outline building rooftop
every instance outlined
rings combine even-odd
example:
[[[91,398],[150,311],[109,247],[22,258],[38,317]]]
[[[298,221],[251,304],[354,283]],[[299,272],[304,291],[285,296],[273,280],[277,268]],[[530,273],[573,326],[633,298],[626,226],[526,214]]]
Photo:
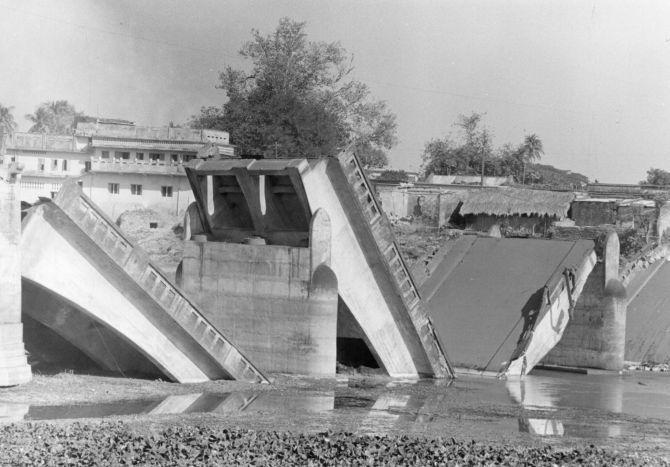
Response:
[[[81,121],[76,124],[75,134],[81,136],[95,137],[99,139],[120,139],[143,140],[159,141],[204,142],[210,142],[225,145],[229,145],[229,136],[228,132],[218,130],[185,128],[166,126],[159,127],[141,126],[113,121],[99,119],[95,121]]]
[[[522,214],[531,215],[543,215],[556,216],[560,218],[566,217],[571,204],[575,197],[574,193],[523,189],[507,187],[502,187],[469,191],[459,211],[463,215],[469,214],[508,215]]]

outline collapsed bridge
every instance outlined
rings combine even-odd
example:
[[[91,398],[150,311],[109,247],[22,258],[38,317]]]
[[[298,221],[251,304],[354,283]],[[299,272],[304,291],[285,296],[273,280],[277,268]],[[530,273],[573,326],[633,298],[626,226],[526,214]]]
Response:
[[[24,314],[72,343],[103,368],[120,371],[156,369],[177,382],[227,378],[266,382],[265,372],[334,375],[337,362],[353,356],[353,365],[373,363],[391,377],[453,377],[452,362],[459,367],[508,375],[524,375],[545,357],[562,365],[580,353],[590,314],[572,315],[580,306],[582,289],[588,288],[587,301],[595,296],[588,281],[592,270],[600,271],[594,281],[607,283],[605,271],[618,263],[618,241],[616,258],[597,264],[593,240],[575,242],[467,237],[438,253],[429,264],[410,273],[400,253],[389,224],[355,155],[345,153],[336,158],[277,160],[225,159],[195,159],[185,168],[196,202],[189,207],[184,220],[185,250],[174,283],[74,185],[64,187],[54,200],[34,206],[25,217],[21,241]],[[568,345],[551,350],[567,334]]]

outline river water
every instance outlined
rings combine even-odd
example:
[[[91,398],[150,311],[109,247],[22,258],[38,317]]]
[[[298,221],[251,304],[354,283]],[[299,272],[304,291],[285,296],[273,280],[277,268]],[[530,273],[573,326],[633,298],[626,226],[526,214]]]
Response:
[[[425,434],[482,432],[492,437],[521,433],[537,437],[613,438],[631,435],[642,424],[654,423],[658,428],[658,442],[670,444],[670,428],[667,437],[663,435],[663,427],[670,426],[670,374],[636,372],[625,375],[586,375],[547,371],[536,371],[525,378],[503,381],[490,378],[461,377],[452,382],[432,380],[411,381],[352,378],[325,389],[307,385],[304,389],[251,391],[224,393],[195,392],[164,397],[78,405],[34,405],[0,402],[0,420],[6,421],[100,418],[117,416],[209,413],[229,420],[266,422],[270,428],[281,425],[311,429],[335,429],[367,434],[378,434],[403,432]]]

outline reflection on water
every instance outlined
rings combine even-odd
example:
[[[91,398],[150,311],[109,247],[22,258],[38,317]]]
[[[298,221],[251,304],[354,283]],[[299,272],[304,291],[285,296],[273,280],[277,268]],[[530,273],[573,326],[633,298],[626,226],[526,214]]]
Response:
[[[468,399],[473,406],[516,404],[524,409],[524,415],[516,420],[504,416],[493,422],[484,422],[488,428],[505,432],[515,430],[537,436],[612,437],[621,435],[621,424],[598,422],[568,420],[550,416],[559,409],[574,408],[627,414],[644,417],[670,419],[670,378],[603,376],[543,372],[530,375],[522,379],[503,381],[474,378],[462,378],[453,383],[430,381],[415,381],[374,384],[368,391],[356,383],[354,392],[349,386],[319,393],[239,392],[224,394],[200,393],[175,395],[159,399],[137,399],[87,405],[29,406],[24,404],[0,403],[0,421],[40,420],[90,418],[143,414],[147,415],[196,413],[233,414],[253,413],[289,419],[297,414],[318,417],[326,430],[330,423],[345,420],[348,426],[360,433],[380,434],[400,430],[405,432],[443,430],[446,423],[460,417],[451,413],[454,408],[451,402],[455,394]]]
[[[532,374],[525,378],[508,380],[505,384],[513,400],[529,411],[551,411],[560,408],[570,408],[594,410],[670,420],[670,380],[666,377],[650,377],[646,375],[630,375],[625,377],[617,375],[583,375],[568,373],[545,372]],[[549,436],[565,435],[583,437],[586,431],[589,436],[604,437],[619,437],[622,433],[620,425],[598,426],[571,425],[569,420],[560,420],[544,418],[525,418],[519,420],[520,431]]]

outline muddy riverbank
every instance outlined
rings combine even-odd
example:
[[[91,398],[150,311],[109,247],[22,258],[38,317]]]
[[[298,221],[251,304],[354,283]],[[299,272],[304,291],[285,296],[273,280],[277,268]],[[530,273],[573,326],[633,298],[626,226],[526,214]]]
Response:
[[[207,450],[207,443],[219,445],[223,429],[239,434],[234,449],[247,451],[257,439],[259,460],[267,446],[288,456],[271,461],[321,462],[307,453],[318,446],[318,452],[327,452],[327,437],[336,444],[359,443],[362,450],[340,460],[368,461],[370,446],[378,445],[379,461],[398,462],[391,452],[394,445],[402,445],[407,455],[430,463],[438,453],[446,461],[463,452],[476,462],[493,462],[498,454],[512,461],[528,455],[530,463],[561,462],[557,456],[567,456],[564,461],[577,462],[580,458],[597,463],[650,461],[663,462],[670,454],[670,376],[635,371],[624,375],[579,375],[551,372],[539,372],[522,380],[503,381],[464,376],[451,383],[444,381],[400,381],[378,376],[355,376],[332,379],[309,379],[275,375],[273,384],[264,386],[225,381],[189,384],[61,373],[53,376],[36,376],[33,382],[21,387],[0,389],[1,442],[15,461],[55,449],[53,459],[65,460],[64,455],[98,456],[100,448],[116,459],[131,452],[144,462],[161,462],[151,443],[171,443],[172,436],[183,437],[190,450]],[[203,462],[231,462],[230,452],[216,449],[221,457],[201,458]],[[297,450],[308,456],[295,458],[288,455]],[[446,445],[447,439],[451,445],[443,451],[433,450]],[[102,436],[102,447],[92,440]]]

